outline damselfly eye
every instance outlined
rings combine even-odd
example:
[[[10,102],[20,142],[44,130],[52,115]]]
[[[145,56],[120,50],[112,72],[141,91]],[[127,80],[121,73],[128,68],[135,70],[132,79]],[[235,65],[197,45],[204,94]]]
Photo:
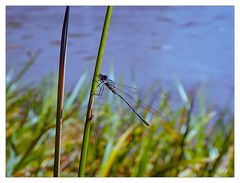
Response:
[[[104,75],[100,73],[98,77],[100,80],[107,80],[108,78],[108,76],[106,75]]]
[[[106,80],[108,79],[108,76],[107,75],[103,75],[103,79]]]

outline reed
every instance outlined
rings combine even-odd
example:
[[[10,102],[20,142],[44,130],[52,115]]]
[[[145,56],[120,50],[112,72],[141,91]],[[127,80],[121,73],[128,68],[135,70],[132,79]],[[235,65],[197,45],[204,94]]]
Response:
[[[62,126],[62,117],[63,109],[64,89],[65,69],[66,52],[67,46],[68,28],[69,10],[69,6],[67,6],[65,12],[64,20],[63,24],[61,40],[60,56],[59,63],[59,68],[58,87],[57,103],[56,122],[56,127],[55,146],[54,165],[54,174],[53,172],[54,177],[59,177],[60,175],[60,162],[61,146]]]
[[[90,94],[88,105],[86,118],[85,123],[83,138],[83,141],[81,151],[80,161],[79,165],[78,176],[84,176],[87,153],[88,146],[90,133],[91,121],[93,117],[93,109],[94,99],[94,95],[96,92],[98,76],[100,72],[101,65],[104,52],[105,45],[106,41],[111,18],[112,10],[112,6],[109,6],[107,9],[105,17],[104,25],[103,27],[101,39],[96,62],[95,67]]]

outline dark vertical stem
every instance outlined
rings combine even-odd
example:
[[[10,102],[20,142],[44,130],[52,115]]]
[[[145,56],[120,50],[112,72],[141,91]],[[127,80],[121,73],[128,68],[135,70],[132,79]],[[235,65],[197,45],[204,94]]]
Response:
[[[65,67],[66,49],[67,40],[68,30],[69,9],[69,6],[67,6],[65,12],[64,20],[63,24],[61,40],[60,57],[59,64],[59,68],[58,87],[57,108],[56,119],[56,127],[55,146],[54,165],[54,177],[59,177],[60,175],[60,155],[61,143],[62,123],[62,118],[64,90]]]
[[[79,165],[78,176],[84,176],[85,172],[85,167],[87,154],[88,144],[90,133],[91,119],[92,121],[93,115],[93,107],[94,95],[96,92],[98,76],[100,72],[101,62],[102,64],[102,59],[104,52],[105,45],[107,37],[109,25],[110,23],[112,11],[112,6],[108,6],[105,17],[105,20],[102,32],[99,49],[98,52],[97,59],[96,63],[93,77],[92,82],[91,90],[89,99],[87,113],[85,123],[83,138],[81,153],[80,161]]]

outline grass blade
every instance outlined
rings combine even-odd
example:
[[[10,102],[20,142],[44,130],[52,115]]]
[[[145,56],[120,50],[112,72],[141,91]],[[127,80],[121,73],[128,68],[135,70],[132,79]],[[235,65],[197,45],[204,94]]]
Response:
[[[15,78],[15,79],[10,82],[9,83],[6,89],[6,91],[7,93],[13,84],[18,82],[26,72],[34,63],[36,59],[39,55],[41,51],[40,50],[36,50],[38,51],[33,55],[30,55],[30,59],[29,60],[24,66]]]
[[[117,156],[121,151],[127,143],[127,139],[131,133],[132,133],[136,126],[136,124],[133,125],[125,131],[126,132],[122,134],[118,140],[116,144],[111,151],[111,152],[108,159],[105,164],[100,170],[100,173],[99,171],[98,176],[106,176],[108,175],[113,164],[117,158]]]

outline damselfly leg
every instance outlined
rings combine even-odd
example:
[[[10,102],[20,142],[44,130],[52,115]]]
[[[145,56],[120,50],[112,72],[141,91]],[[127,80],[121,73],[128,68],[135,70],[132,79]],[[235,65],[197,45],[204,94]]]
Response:
[[[98,91],[94,94],[97,96],[102,96],[104,89],[104,84],[103,83],[105,82],[101,81],[97,81],[98,85],[97,86]]]

